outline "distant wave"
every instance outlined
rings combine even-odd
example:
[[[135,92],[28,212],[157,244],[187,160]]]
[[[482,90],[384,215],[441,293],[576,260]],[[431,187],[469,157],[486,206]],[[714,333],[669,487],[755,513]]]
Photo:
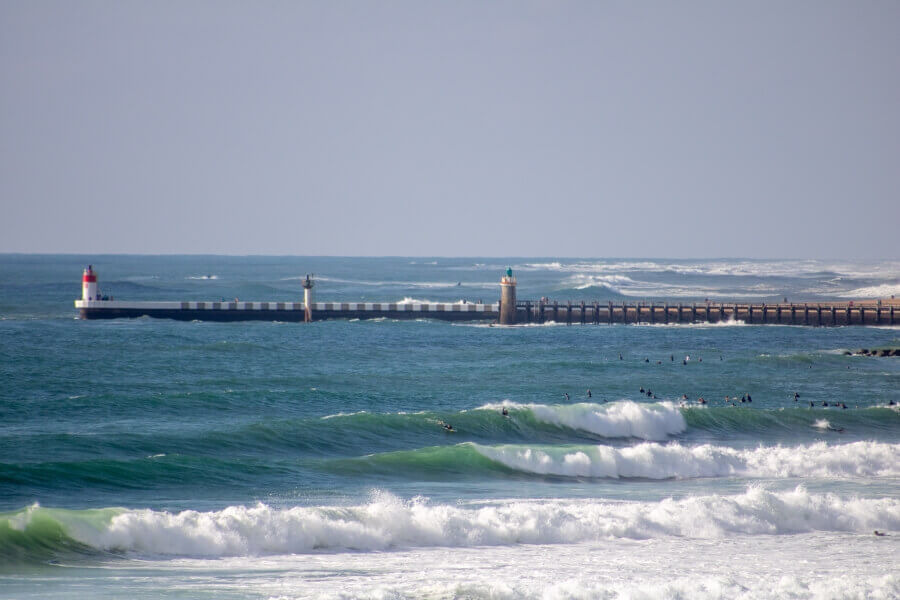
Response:
[[[838,296],[845,298],[883,298],[900,295],[900,283],[882,284],[877,286],[873,286],[858,288],[851,290],[837,293]]]
[[[433,281],[366,280],[354,280],[323,276],[317,276],[316,280],[322,282],[330,282],[362,286],[379,287],[405,288],[422,289],[448,289],[452,288],[469,289],[487,289],[494,290],[498,287],[496,282]],[[291,276],[282,278],[281,281],[302,280],[306,277]]]
[[[762,297],[770,296],[773,292],[769,289],[760,289],[758,285],[736,290],[732,287],[724,289],[708,286],[692,286],[678,285],[669,283],[640,281],[624,275],[595,275],[579,273],[571,276],[561,283],[562,291],[570,289],[579,291],[592,290],[606,290],[619,295],[631,297],[680,297],[684,298],[713,297],[731,297],[738,296],[743,298]]]
[[[639,540],[658,537],[719,538],[732,535],[778,535],[819,531],[869,533],[873,528],[900,529],[900,500],[893,498],[870,499],[841,497],[833,494],[813,494],[800,487],[792,491],[774,492],[755,487],[734,496],[713,495],[651,502],[565,501],[506,501],[475,508],[430,503],[424,499],[403,500],[386,493],[375,493],[369,503],[355,506],[296,507],[280,509],[261,504],[254,506],[233,506],[217,511],[165,511],[114,509],[86,510],[45,509],[36,505],[18,511],[0,514],[0,545],[5,559],[35,560],[63,552],[124,553],[128,555],[214,557],[300,553],[344,549],[365,551],[420,547],[572,543],[611,538]]]
[[[405,297],[400,300],[394,301],[398,304],[430,304],[434,303],[451,304],[473,304],[475,303],[468,299],[448,300],[441,300],[425,299],[409,297]]]
[[[187,276],[186,279],[193,280],[215,280],[219,279],[217,275],[202,275],[200,276]]]
[[[550,271],[578,273],[665,272],[688,275],[775,277],[791,277],[829,275],[833,278],[840,277],[874,279],[897,279],[900,275],[900,262],[893,261],[873,262],[831,262],[816,260],[738,260],[691,261],[617,260],[579,260],[572,262],[555,261],[518,264],[514,268],[526,271]]]

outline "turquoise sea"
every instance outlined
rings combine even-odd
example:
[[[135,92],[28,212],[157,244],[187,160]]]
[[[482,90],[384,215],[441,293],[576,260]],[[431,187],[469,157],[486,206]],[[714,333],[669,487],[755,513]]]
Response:
[[[519,279],[519,299],[700,301],[709,300],[820,301],[900,295],[900,261],[507,258],[394,258],[6,255],[0,261],[0,598],[482,598],[613,599],[700,598],[899,598],[900,587],[900,410],[900,358],[846,356],[844,350],[900,345],[900,327],[805,327],[762,325],[543,325],[507,327],[432,321],[190,322],[147,319],[81,321],[74,310],[83,267],[93,263],[102,292],[121,300],[302,300],[301,278],[314,272],[318,301],[497,301],[501,273],[510,265]]]

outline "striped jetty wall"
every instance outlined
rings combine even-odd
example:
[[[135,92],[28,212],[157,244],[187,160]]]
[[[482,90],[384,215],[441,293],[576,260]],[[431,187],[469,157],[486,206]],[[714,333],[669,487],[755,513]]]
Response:
[[[250,320],[281,321],[304,321],[306,305],[301,302],[202,302],[134,302],[111,300],[79,300],[74,303],[82,319],[134,318],[143,316],[181,320],[237,321]],[[459,303],[371,303],[349,302],[316,302],[311,305],[314,320],[341,319],[372,319],[376,318],[407,319],[426,318],[444,320],[496,320],[499,313],[499,304]]]

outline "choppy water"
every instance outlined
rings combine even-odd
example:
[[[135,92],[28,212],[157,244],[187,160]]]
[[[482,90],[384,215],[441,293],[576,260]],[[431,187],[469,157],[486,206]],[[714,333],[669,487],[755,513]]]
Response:
[[[93,262],[103,291],[121,300],[300,299],[299,279],[307,272],[317,273],[319,300],[495,300],[500,272],[509,263],[518,273],[520,298],[700,300],[710,298],[811,300],[894,294],[900,284],[900,264],[814,261],[701,261],[546,259],[384,259],[2,255],[0,264],[0,597],[267,598],[348,597],[403,598],[889,598],[900,596],[900,411],[900,359],[842,355],[844,349],[900,344],[899,328],[672,325],[529,326],[505,328],[437,322],[341,321],[314,323],[185,323],[146,319],[88,322],[74,319],[82,266]]]

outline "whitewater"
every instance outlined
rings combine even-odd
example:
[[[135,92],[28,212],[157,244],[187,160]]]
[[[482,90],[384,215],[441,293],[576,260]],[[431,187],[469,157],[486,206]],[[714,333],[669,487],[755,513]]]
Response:
[[[893,292],[900,283],[900,264],[890,261],[594,259],[582,258],[431,258],[44,256],[0,255],[0,537],[0,598],[459,599],[843,599],[900,598],[900,364],[895,358],[844,355],[847,350],[900,345],[897,328],[804,328],[725,323],[720,326],[565,326],[497,327],[422,321],[361,320],[312,323],[187,323],[142,319],[90,323],[73,318],[81,270],[88,262],[103,273],[104,291],[129,300],[296,300],[305,272],[318,274],[320,300],[414,302],[496,301],[497,279],[508,265],[517,271],[520,297],[602,301],[626,298],[696,302],[708,298],[815,301]]]

